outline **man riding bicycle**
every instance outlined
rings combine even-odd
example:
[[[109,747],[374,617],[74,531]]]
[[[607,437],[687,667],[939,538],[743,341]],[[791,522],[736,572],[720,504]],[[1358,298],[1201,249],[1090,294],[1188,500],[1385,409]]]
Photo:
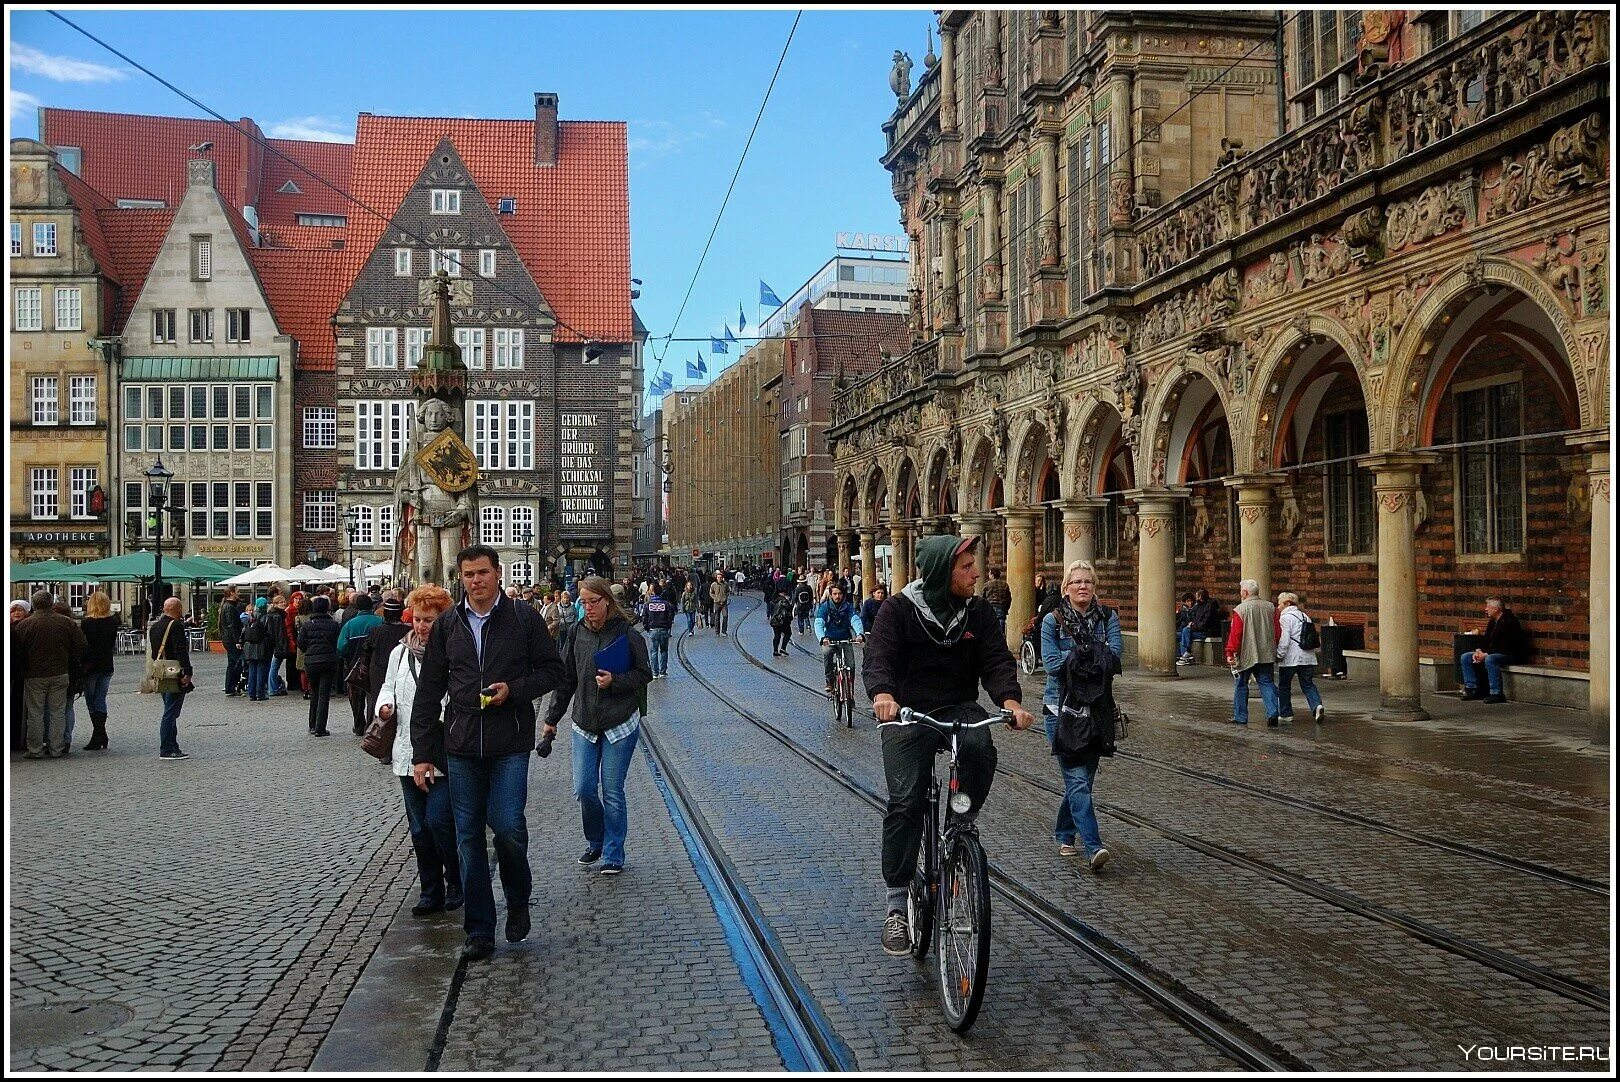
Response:
[[[945,721],[983,719],[989,715],[976,701],[980,682],[993,700],[1012,712],[1012,727],[1027,730],[1035,720],[1023,707],[1016,666],[994,610],[973,592],[978,579],[974,550],[980,539],[946,535],[925,538],[919,543],[916,557],[920,577],[883,604],[868,634],[863,670],[865,686],[880,724],[896,720],[903,705]],[[882,727],[883,758],[889,797],[883,825],[882,865],[886,888],[886,916],[880,941],[889,955],[903,956],[911,949],[906,900],[916,866],[934,757],[949,739],[929,726]],[[960,785],[973,803],[964,819],[970,823],[989,794],[996,764],[996,751],[987,729],[965,730],[958,736]]]
[[[815,634],[822,647],[827,695],[832,699],[834,692],[834,659],[837,651],[846,649],[849,641],[860,638],[864,633],[861,619],[853,604],[845,599],[843,588],[835,582],[830,591],[829,599],[817,606],[814,619]]]

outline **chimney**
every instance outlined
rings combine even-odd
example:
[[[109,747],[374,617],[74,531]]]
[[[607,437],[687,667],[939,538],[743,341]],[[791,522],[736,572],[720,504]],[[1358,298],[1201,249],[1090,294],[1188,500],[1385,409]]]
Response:
[[[556,165],[559,136],[558,115],[558,96],[553,93],[538,93],[534,94],[535,104],[535,126],[534,163],[536,167],[550,167]]]

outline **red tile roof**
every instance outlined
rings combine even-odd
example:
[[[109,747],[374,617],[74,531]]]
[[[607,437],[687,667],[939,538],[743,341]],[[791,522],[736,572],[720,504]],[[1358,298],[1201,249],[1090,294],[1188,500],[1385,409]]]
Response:
[[[335,242],[343,242],[339,247],[346,247],[347,228],[337,227],[276,225],[261,228],[261,244],[266,247],[275,248],[318,249],[333,249]]]
[[[633,340],[630,277],[627,134],[624,122],[561,121],[556,166],[534,167],[534,122],[530,120],[488,120],[360,115],[353,161],[352,193],[382,214],[394,214],[441,138],[449,136],[493,210],[502,198],[517,198],[517,213],[498,218],[559,320],[555,340],[574,343],[588,337],[612,343]],[[388,223],[356,206],[350,210],[348,248],[351,279],[358,274]]]
[[[64,184],[73,203],[79,212],[78,221],[92,255],[101,271],[116,282],[119,277],[119,269],[101,226],[100,213],[111,209],[111,203],[79,177],[57,164],[53,164],[54,170]]]
[[[301,370],[332,370],[335,366],[335,339],[330,321],[348,288],[350,280],[346,273],[346,251],[330,249],[256,248],[249,253],[281,333],[295,338],[298,343],[297,367]]]
[[[342,195],[316,180],[286,160],[266,150],[258,210],[262,227],[296,225],[298,213],[339,214],[353,218],[356,208]],[[348,190],[354,144],[269,139],[270,146],[338,188]],[[302,194],[281,193],[281,189],[290,179]]]
[[[122,334],[128,315],[140,293],[149,270],[172,224],[175,211],[171,209],[115,209],[99,212],[100,226],[118,266],[117,277],[121,287],[118,308],[109,334]]]
[[[899,356],[909,348],[909,333],[906,315],[897,313],[844,312],[810,307],[800,325],[800,336],[809,336],[808,346],[813,359],[812,370],[818,372],[836,372],[841,363],[844,372],[851,376],[875,371],[881,364],[880,349],[885,349],[893,356]]]

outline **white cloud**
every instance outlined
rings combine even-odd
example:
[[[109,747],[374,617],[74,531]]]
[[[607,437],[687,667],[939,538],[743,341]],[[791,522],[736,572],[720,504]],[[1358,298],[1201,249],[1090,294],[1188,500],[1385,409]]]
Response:
[[[11,121],[15,124],[32,118],[36,109],[42,104],[40,100],[32,95],[15,89],[8,89],[8,110]]]
[[[299,117],[293,118],[271,125],[267,130],[268,136],[274,138],[330,142],[354,142],[354,132],[340,130],[340,121],[318,116]]]
[[[50,55],[32,47],[13,41],[10,47],[10,61],[14,70],[29,73],[60,82],[98,83],[121,80],[127,77],[127,73],[123,70],[91,62]]]
[[[685,148],[708,138],[713,134],[727,127],[726,120],[705,109],[700,116],[683,123],[663,120],[634,119],[630,121],[630,135],[627,146],[632,156],[642,160],[653,159],[682,152]]]

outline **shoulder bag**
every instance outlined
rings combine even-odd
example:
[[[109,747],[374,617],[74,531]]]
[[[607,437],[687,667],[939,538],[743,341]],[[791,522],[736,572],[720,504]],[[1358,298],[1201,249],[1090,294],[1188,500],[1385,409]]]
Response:
[[[169,637],[176,621],[171,620],[156,651],[149,659],[148,674],[139,687],[139,693],[145,694],[160,693],[176,693],[182,691],[183,667],[180,662],[163,657]]]
[[[396,703],[387,720],[375,716],[367,727],[361,739],[361,750],[384,763],[391,763],[398,730],[398,704]],[[411,671],[413,683],[417,676],[417,666],[415,658],[407,644],[405,656],[405,660]]]

